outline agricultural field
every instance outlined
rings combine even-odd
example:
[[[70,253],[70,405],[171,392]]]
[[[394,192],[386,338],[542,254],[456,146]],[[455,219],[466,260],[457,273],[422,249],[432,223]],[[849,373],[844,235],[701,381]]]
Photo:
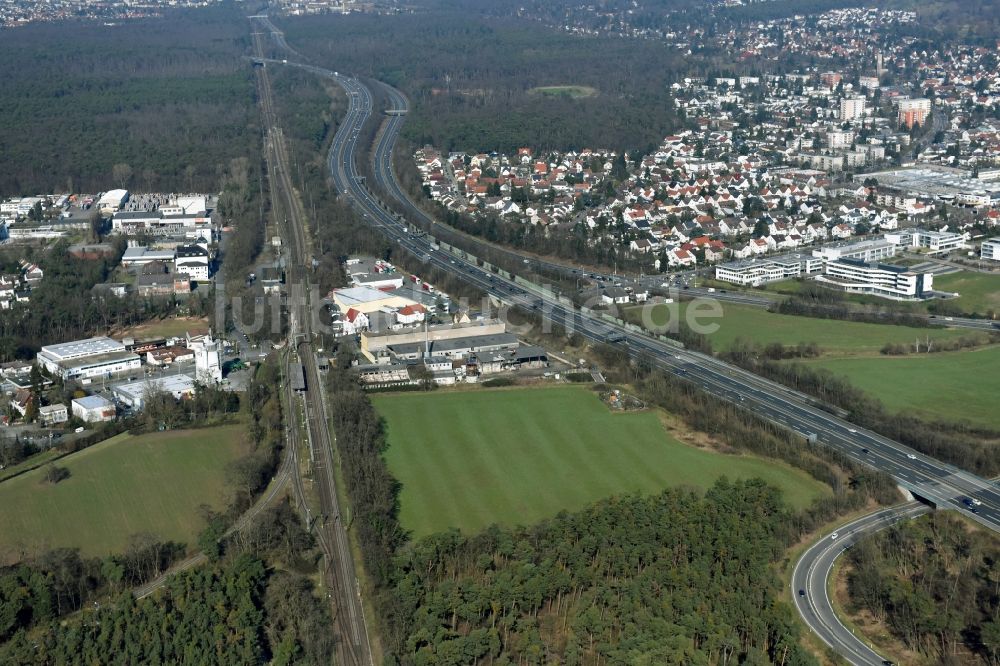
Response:
[[[985,315],[991,312],[1000,313],[1000,274],[996,275],[968,272],[958,272],[934,277],[934,289],[941,291],[959,293],[960,297],[950,302],[961,308],[963,312]]]
[[[387,421],[389,447],[385,455],[390,471],[401,482],[401,523],[417,537],[454,527],[471,534],[491,524],[529,524],[567,510],[573,511],[603,497],[630,492],[652,493],[677,484],[705,488],[725,474],[731,478],[760,478],[782,489],[789,504],[802,508],[829,489],[802,472],[776,461],[747,456],[726,455],[686,445],[669,435],[655,410],[624,414],[612,413],[592,391],[579,387],[552,388],[411,393],[373,396],[374,405]]]
[[[566,97],[574,99],[584,98],[596,96],[598,92],[595,88],[589,86],[575,85],[558,85],[556,86],[545,86],[532,88],[529,92],[547,97]]]
[[[887,356],[847,359],[824,359],[804,361],[809,364],[825,368],[848,378],[853,384],[879,398],[888,409],[896,411],[911,410],[927,417],[945,420],[966,420],[973,424],[1000,429],[1000,414],[997,410],[996,398],[1000,393],[1000,375],[994,370],[1000,367],[1000,345],[974,350],[902,356]]]
[[[788,345],[815,342],[826,353],[839,355],[878,352],[887,342],[906,343],[919,339],[943,340],[967,336],[971,332],[955,329],[933,329],[822,319],[772,313],[757,307],[720,302],[724,315],[719,319],[704,318],[702,323],[719,325],[718,330],[709,335],[714,351],[726,351],[739,338],[761,344],[779,342]],[[656,326],[663,326],[671,316],[667,305],[657,305],[650,308],[650,322]],[[626,319],[641,324],[643,305],[626,309]],[[687,303],[680,303],[678,309],[683,322],[686,315]]]
[[[69,470],[71,476],[55,485],[45,482],[46,466],[0,483],[0,544],[0,562],[19,558],[21,554],[57,547],[78,547],[84,556],[102,556],[125,548],[131,535],[146,532],[163,539],[192,544],[204,525],[198,508],[205,503],[216,510],[224,510],[229,494],[225,477],[226,466],[245,452],[245,427],[241,424],[201,429],[160,432],[134,436],[122,434],[59,460],[56,464]]]

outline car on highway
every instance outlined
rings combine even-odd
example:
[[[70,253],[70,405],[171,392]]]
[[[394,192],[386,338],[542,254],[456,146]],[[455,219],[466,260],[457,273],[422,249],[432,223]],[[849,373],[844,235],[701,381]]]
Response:
[[[806,593],[804,589],[799,589],[798,591],[798,595],[801,597],[805,597],[806,595]]]
[[[850,428],[848,429],[849,433],[855,434],[858,431],[854,428]]]
[[[908,452],[907,457],[908,459],[915,460],[916,458],[915,454],[909,453]]]
[[[862,448],[861,451],[862,454],[866,454],[870,453],[869,449],[865,448]]]
[[[839,533],[835,532],[831,534],[830,537],[831,540],[835,540],[839,537]]]

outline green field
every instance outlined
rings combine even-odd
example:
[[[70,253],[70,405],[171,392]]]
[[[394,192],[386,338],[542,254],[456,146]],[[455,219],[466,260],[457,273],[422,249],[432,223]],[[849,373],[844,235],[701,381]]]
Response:
[[[728,350],[738,338],[762,344],[780,342],[786,345],[815,342],[826,352],[843,354],[850,353],[877,352],[888,342],[901,343],[911,342],[919,337],[922,341],[929,335],[932,340],[958,338],[971,332],[953,329],[929,329],[824,319],[772,313],[757,307],[725,303],[720,303],[724,315],[719,319],[706,318],[699,320],[706,324],[718,324],[718,330],[709,335],[714,351]],[[659,304],[650,308],[648,317],[654,326],[663,326],[669,319],[668,305]],[[626,319],[641,324],[642,305],[626,310]],[[683,322],[686,315],[687,303],[680,303],[678,309]]]
[[[132,337],[139,340],[174,337],[182,337],[187,333],[194,335],[207,333],[209,328],[207,317],[171,317],[164,319],[155,319],[121,332],[119,337]]]
[[[1000,390],[1000,345],[976,350],[892,357],[845,359],[823,359],[806,363],[826,368],[849,379],[853,384],[877,397],[891,410],[913,410],[926,416],[948,420],[966,420],[975,424],[1000,428],[1000,413],[997,409],[997,398]]]
[[[161,539],[192,543],[203,526],[198,507],[204,503],[219,511],[224,508],[229,493],[225,481],[225,466],[244,452],[245,426],[239,425],[184,431],[172,431],[134,436],[122,434],[59,460],[58,465],[69,469],[72,476],[54,486],[44,481],[45,466],[0,484],[0,561],[19,558],[21,554],[57,547],[79,547],[84,555],[99,556],[123,550],[131,535],[148,531]]]
[[[556,86],[543,86],[533,88],[528,92],[550,97],[568,97],[574,99],[592,97],[597,95],[597,90],[591,86],[569,85],[560,85]]]
[[[990,312],[1000,313],[1000,275],[995,275],[967,272],[958,272],[934,277],[934,288],[939,291],[956,292],[960,294],[959,298],[951,302],[959,306],[963,312],[983,314]]]
[[[801,508],[827,491],[824,486],[802,472],[775,461],[746,456],[730,456],[699,449],[681,443],[667,434],[656,411],[613,415],[593,392],[578,386],[542,389],[486,390],[372,396],[375,405],[387,421],[389,446],[386,457],[390,471],[401,483],[401,522],[418,537],[453,527],[472,533],[492,524],[530,524],[564,510],[575,510],[603,497],[630,492],[652,493],[677,484],[706,488],[724,474],[732,478],[761,478],[781,488],[790,504]]]

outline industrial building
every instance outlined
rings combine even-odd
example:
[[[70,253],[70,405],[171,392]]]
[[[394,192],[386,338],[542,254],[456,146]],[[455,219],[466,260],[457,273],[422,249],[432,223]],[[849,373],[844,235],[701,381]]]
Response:
[[[164,377],[154,378],[143,381],[125,382],[112,387],[112,392],[115,398],[127,407],[137,411],[143,409],[149,396],[160,393],[166,393],[179,400],[193,396],[196,389],[195,381],[187,375],[180,374]]]
[[[89,339],[45,346],[40,351],[37,356],[37,361],[49,372],[64,379],[84,379],[102,376],[108,376],[138,369],[141,365],[139,356],[126,350],[125,346],[119,342],[106,337],[95,337]]]
[[[76,398],[71,401],[71,407],[72,415],[87,423],[113,421],[116,415],[116,409],[113,402],[99,395],[92,395],[80,398]]]
[[[116,189],[104,193],[97,202],[97,207],[100,212],[104,214],[110,214],[119,211],[129,198],[129,191],[122,189]]]
[[[340,312],[345,313],[352,309],[366,315],[384,308],[400,308],[414,304],[411,300],[366,286],[358,286],[333,290],[330,295],[330,299],[339,308]]]
[[[852,178],[855,183],[861,184],[867,179],[872,178],[876,180],[880,191],[886,189],[908,196],[924,198],[928,197],[942,201],[968,206],[990,206],[1000,204],[1000,183],[988,173],[981,173],[979,178],[973,177],[971,171],[937,165],[923,165],[921,166],[858,174]]]
[[[504,322],[496,319],[490,319],[462,324],[446,324],[426,327],[421,329],[407,329],[399,331],[387,331],[379,333],[369,332],[361,332],[361,353],[373,363],[380,358],[388,360],[388,347],[416,343],[422,344],[459,338],[505,334],[506,330]]]

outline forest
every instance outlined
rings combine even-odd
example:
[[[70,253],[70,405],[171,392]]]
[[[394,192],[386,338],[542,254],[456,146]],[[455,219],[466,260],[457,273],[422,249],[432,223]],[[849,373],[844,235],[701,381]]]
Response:
[[[97,663],[128,665],[142,663],[180,664],[331,663],[333,646],[328,627],[331,622],[327,607],[314,592],[312,583],[306,574],[319,556],[311,536],[303,530],[293,510],[286,504],[280,504],[262,513],[255,522],[228,544],[229,552],[209,565],[176,574],[154,595],[138,600],[123,585],[135,584],[125,576],[134,567],[163,566],[167,563],[151,559],[161,555],[162,548],[104,560],[81,560],[75,551],[55,551],[38,560],[0,571],[0,642],[0,662],[10,664]],[[85,611],[63,626],[57,619],[71,611]]]
[[[202,9],[170,11],[166,17],[107,26],[95,23],[44,23],[4,31],[0,46],[0,78],[4,83],[4,94],[0,98],[0,156],[0,196],[58,192],[100,192],[117,187],[145,191],[218,191],[219,171],[236,157],[256,157],[259,132],[251,69],[243,58],[250,41],[245,18],[234,4],[221,4]],[[115,164],[128,164],[129,169],[112,173]]]
[[[994,535],[947,512],[937,512],[915,520],[903,522],[862,539],[849,551],[847,575],[850,611],[860,612],[887,627],[892,636],[926,659],[945,664],[977,663],[996,664],[1000,659],[1000,611],[996,570],[1000,557],[1000,548]]]
[[[382,80],[406,91],[413,108],[404,127],[404,136],[415,145],[431,144],[444,150],[512,152],[525,145],[539,149],[579,149],[583,147],[649,150],[680,125],[666,86],[684,65],[677,54],[659,44],[574,36],[523,20],[479,17],[461,9],[442,8],[399,16],[322,16],[283,19],[282,25],[290,42],[317,61],[339,69]],[[588,85],[598,90],[596,96],[579,98],[539,95],[532,89],[548,85]]]

